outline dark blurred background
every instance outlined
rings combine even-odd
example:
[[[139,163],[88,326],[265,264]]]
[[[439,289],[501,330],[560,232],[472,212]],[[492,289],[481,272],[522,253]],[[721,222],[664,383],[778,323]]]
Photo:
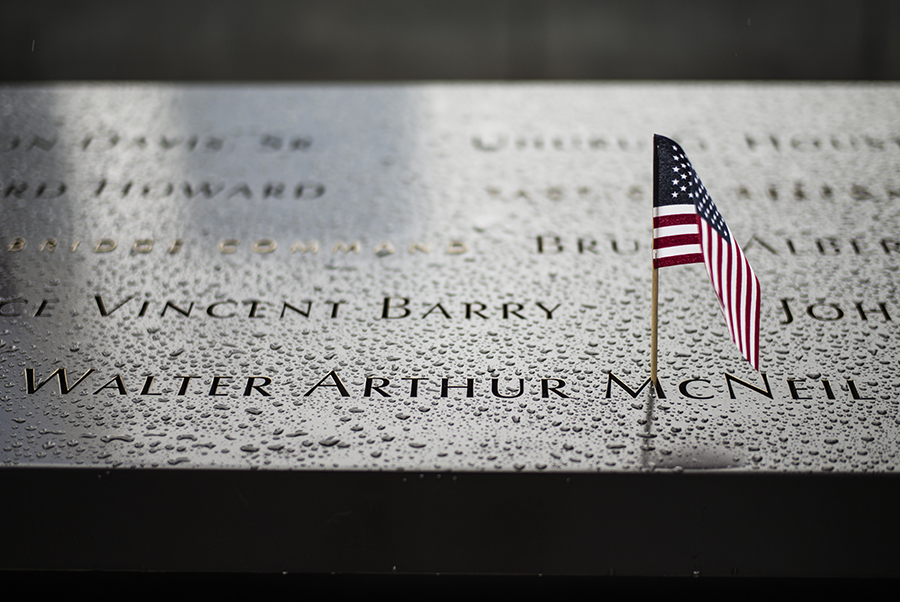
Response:
[[[5,82],[55,80],[164,80],[295,81],[470,80],[737,79],[900,80],[900,2],[889,0],[718,1],[458,0],[80,0],[0,1],[0,79]]]

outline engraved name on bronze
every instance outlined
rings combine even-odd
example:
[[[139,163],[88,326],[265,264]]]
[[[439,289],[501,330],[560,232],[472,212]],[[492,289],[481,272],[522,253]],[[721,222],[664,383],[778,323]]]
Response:
[[[129,180],[114,182],[103,179],[85,186],[91,195],[98,198],[139,198],[157,199],[175,197],[191,200],[219,198],[316,200],[326,195],[326,184],[312,180],[289,183],[278,181],[269,181],[258,185],[245,182],[228,182],[204,180],[175,182],[162,180],[148,182]],[[43,181],[0,180],[0,195],[4,199],[57,199],[69,193],[79,194],[78,188],[72,189],[65,181]]]
[[[48,392],[67,396],[77,389],[90,389],[95,396],[105,392],[123,396],[196,395],[222,398],[240,390],[243,396],[269,396],[280,387],[300,384],[305,392],[302,397],[321,395],[334,397],[383,398],[398,397],[471,398],[489,391],[491,396],[499,399],[534,398],[546,399],[555,398],[569,399],[590,398],[610,399],[626,395],[632,399],[653,388],[658,400],[667,400],[672,392],[662,379],[655,383],[648,377],[636,387],[634,378],[621,378],[611,371],[606,371],[605,386],[587,390],[582,395],[568,387],[565,375],[543,375],[527,379],[495,376],[491,378],[468,376],[445,377],[425,375],[402,377],[366,376],[359,385],[348,384],[335,369],[314,378],[296,376],[276,377],[257,375],[183,374],[165,375],[147,374],[137,378],[118,373],[101,375],[89,367],[80,374],[76,369],[70,377],[66,367],[60,367],[42,377],[33,366],[24,369],[25,391],[31,396],[46,386]],[[845,377],[838,380],[814,376],[784,378],[784,387],[773,388],[773,383],[765,373],[760,373],[757,385],[726,372],[681,380],[675,388],[681,397],[698,400],[713,399],[712,390],[727,390],[730,399],[738,399],[738,390],[754,397],[788,399],[800,401],[819,399],[833,400],[841,398],[857,401],[875,400],[870,389],[879,386],[875,382],[860,383]]]
[[[786,256],[887,256],[896,257],[900,252],[900,238],[886,237],[881,238],[857,237],[853,238],[827,237],[807,237],[775,238],[753,234],[741,246],[745,252],[752,250],[771,255]],[[647,251],[648,245],[645,240],[619,238],[611,236],[601,239],[592,236],[566,237],[559,235],[549,234],[535,236],[533,250],[542,255],[574,254],[591,256],[610,252],[620,255],[632,255]]]
[[[258,319],[325,318],[334,319],[346,315],[349,302],[345,300],[316,300],[310,299],[284,300],[248,299],[223,299],[214,301],[159,299],[135,294],[122,298],[111,299],[97,293],[85,310],[101,318],[128,316],[136,318],[154,317],[176,319],[192,318],[217,319],[241,318]],[[560,318],[557,312],[563,303],[542,301],[530,302],[492,302],[488,300],[442,301],[416,299],[412,297],[394,296],[370,301],[366,310],[372,318],[392,321],[409,319],[436,320],[551,320]],[[0,318],[34,317],[39,318],[58,317],[62,303],[57,297],[32,300],[26,297],[0,299]]]
[[[478,151],[493,152],[508,150],[521,151],[606,151],[632,153],[641,153],[649,150],[650,144],[646,137],[637,137],[606,135],[564,135],[519,135],[507,133],[495,133],[491,134],[476,134],[471,137],[471,146]],[[687,150],[701,151],[707,150],[708,144],[704,139],[694,136],[678,137]]]
[[[84,152],[97,153],[113,151],[155,151],[218,152],[239,149],[270,153],[280,151],[307,151],[313,146],[313,139],[310,135],[267,133],[251,136],[235,136],[212,134],[180,134],[176,133],[123,135],[113,131],[89,133],[77,138],[65,138],[56,133],[47,131],[36,133],[7,133],[0,136],[0,152],[50,152],[61,149],[65,150],[76,149]]]
[[[406,252],[410,255],[440,253],[448,255],[462,255],[469,251],[469,245],[463,240],[451,240],[437,244],[420,240],[396,245],[388,239],[375,245],[365,245],[358,240],[349,242],[339,240],[332,243],[320,243],[317,239],[295,240],[282,248],[276,239],[263,238],[246,241],[236,238],[227,237],[219,240],[215,247],[222,254],[231,255],[246,249],[260,255],[267,255],[281,248],[285,252],[298,255],[326,253],[349,256],[367,254],[383,257]],[[55,253],[59,251],[74,253],[87,250],[101,254],[112,253],[121,247],[117,239],[104,237],[89,241],[76,238],[63,242],[53,236],[30,241],[24,237],[18,236],[7,241],[6,252],[19,253],[26,251],[36,251],[40,253]],[[138,238],[123,247],[133,255],[151,254],[156,248],[169,255],[177,254],[187,243],[180,238],[161,241],[151,238]]]
[[[768,150],[776,152],[788,151],[805,152],[871,152],[875,153],[900,150],[900,134],[883,134],[877,135],[862,133],[799,133],[791,135],[787,135],[776,133],[747,133],[744,137],[745,147],[752,151],[761,151]]]
[[[723,190],[724,196],[731,194],[733,198],[744,200],[764,199],[771,201],[832,201],[845,200],[882,202],[900,198],[900,186],[890,182],[880,183],[854,183],[844,186],[835,186],[825,182],[793,181],[771,182],[752,185],[739,184]],[[580,199],[604,199],[608,200],[625,199],[637,201],[649,199],[652,191],[647,187],[637,184],[626,186],[582,185],[553,184],[548,186],[522,187],[506,187],[492,184],[484,188],[490,198],[505,201],[560,201]]]

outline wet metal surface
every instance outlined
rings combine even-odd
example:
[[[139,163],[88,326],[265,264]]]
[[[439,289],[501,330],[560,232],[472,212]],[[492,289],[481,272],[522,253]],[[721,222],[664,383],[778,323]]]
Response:
[[[769,472],[892,472],[898,465],[897,273],[900,254],[900,88],[892,85],[641,85],[218,86],[84,85],[0,89],[0,453],[6,465],[528,472],[722,469]],[[759,276],[762,288],[761,375],[754,372],[733,348],[702,265],[666,269],[661,272],[660,397],[648,396],[652,133],[679,139]]]

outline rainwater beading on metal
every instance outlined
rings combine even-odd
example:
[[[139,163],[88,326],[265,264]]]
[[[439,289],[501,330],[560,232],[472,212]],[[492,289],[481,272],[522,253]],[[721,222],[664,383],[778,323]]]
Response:
[[[845,483],[895,494],[898,459],[897,272],[900,262],[900,90],[894,85],[631,84],[242,86],[118,85],[9,86],[0,90],[0,402],[0,446],[6,483],[42,482],[35,490],[93,474],[177,488],[193,475],[214,490],[220,478],[266,485],[317,482],[328,491],[364,491],[367,483],[408,483],[389,495],[397,504],[415,504],[411,481],[480,483],[460,499],[537,488],[552,507],[555,491],[579,507],[615,502],[615,490],[660,495],[704,488],[759,493],[784,487],[809,502],[816,486],[846,493]],[[758,274],[762,286],[761,373],[754,372],[734,348],[701,264],[663,272],[660,277],[660,384],[654,392],[649,379],[652,133],[680,141]],[[467,564],[461,557],[406,570],[606,572],[616,553],[556,563],[540,556],[497,566],[494,556]],[[377,559],[302,561],[295,556],[212,568],[391,571]],[[671,558],[624,572],[699,570],[673,550]],[[566,489],[572,481],[591,483],[581,495]],[[171,565],[166,568],[198,568],[195,558]],[[43,568],[67,568],[63,556]]]

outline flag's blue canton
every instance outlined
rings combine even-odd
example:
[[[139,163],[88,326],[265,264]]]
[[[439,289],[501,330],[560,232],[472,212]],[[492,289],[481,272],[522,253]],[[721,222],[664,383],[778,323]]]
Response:
[[[655,206],[682,204],[694,204],[692,193],[693,179],[691,175],[692,169],[689,162],[685,159],[683,151],[672,141],[667,139],[657,147],[658,172],[657,173],[659,194],[654,198]]]
[[[694,204],[699,215],[708,222],[727,243],[731,243],[730,233],[722,217],[690,162],[679,145],[671,141],[671,145],[662,145],[664,153],[660,153],[660,196],[659,205],[676,204]]]

